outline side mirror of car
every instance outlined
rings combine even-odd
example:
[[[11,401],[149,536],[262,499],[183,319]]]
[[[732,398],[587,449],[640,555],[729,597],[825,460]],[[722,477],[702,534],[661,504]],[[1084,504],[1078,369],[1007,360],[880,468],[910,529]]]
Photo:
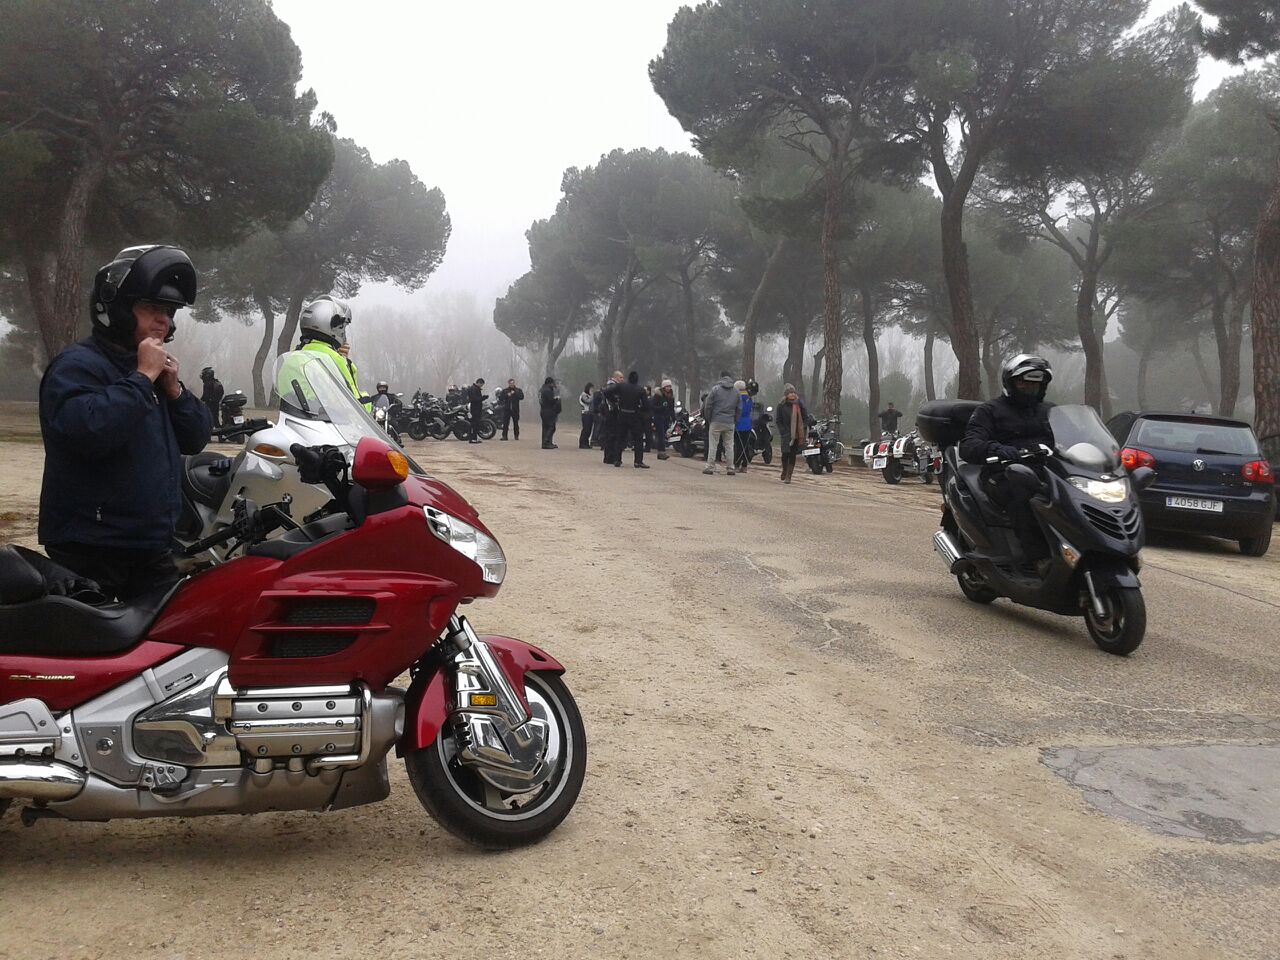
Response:
[[[1139,467],[1130,472],[1130,481],[1132,488],[1136,491],[1141,491],[1146,489],[1152,485],[1156,478],[1156,472],[1148,467]]]

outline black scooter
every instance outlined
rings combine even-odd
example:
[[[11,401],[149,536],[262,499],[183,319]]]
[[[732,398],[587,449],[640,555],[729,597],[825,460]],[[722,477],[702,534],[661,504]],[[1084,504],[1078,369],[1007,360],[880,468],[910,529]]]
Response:
[[[957,400],[927,402],[917,418],[920,435],[943,450],[941,484],[944,497],[943,528],[933,536],[933,546],[969,600],[983,605],[1003,596],[1019,604],[1067,616],[1083,616],[1090,636],[1102,651],[1124,656],[1139,648],[1146,629],[1146,612],[1138,575],[1145,530],[1134,492],[1154,482],[1155,472],[1142,467],[1128,474],[1120,463],[1118,445],[1091,407],[1072,405],[1052,407],[1049,419],[1056,447],[1025,451],[1010,461],[993,458],[984,465],[968,464],[959,458],[958,446],[978,402]],[[1008,486],[1026,496],[1048,547],[1049,558],[1032,565],[1007,513],[989,497],[982,477],[992,471],[1003,471]]]

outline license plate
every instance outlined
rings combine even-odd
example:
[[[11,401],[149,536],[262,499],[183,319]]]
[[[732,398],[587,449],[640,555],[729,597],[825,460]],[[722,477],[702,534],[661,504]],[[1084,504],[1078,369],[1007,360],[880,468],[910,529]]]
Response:
[[[802,455],[807,457],[810,456],[815,456],[820,454],[820,448],[808,448],[802,451]]]
[[[1185,509],[1219,513],[1223,512],[1224,506],[1223,501],[1208,499],[1179,496],[1167,496],[1166,501],[1166,506],[1173,508]]]
[[[887,465],[887,457],[878,457],[873,460],[873,469],[884,469]]]
[[[233,423],[238,425],[245,423],[245,418],[242,416],[234,416],[233,419]]]

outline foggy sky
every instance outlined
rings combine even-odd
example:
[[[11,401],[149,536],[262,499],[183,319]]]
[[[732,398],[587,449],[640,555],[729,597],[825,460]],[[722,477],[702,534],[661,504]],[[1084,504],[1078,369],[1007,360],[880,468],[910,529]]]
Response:
[[[304,59],[304,85],[315,88],[321,108],[335,115],[340,133],[367,148],[376,162],[405,159],[424,183],[443,189],[454,228],[445,258],[426,290],[468,290],[486,305],[529,267],[524,232],[533,220],[553,213],[564,168],[591,165],[612,148],[691,149],[690,140],[650,87],[646,65],[664,46],[667,26],[682,0],[541,0],[535,3],[506,0],[364,0],[274,0],[275,11],[290,27]],[[410,298],[394,286],[366,284],[354,304],[410,305]],[[1225,72],[1219,63],[1203,61],[1198,96],[1215,87]],[[1179,0],[1154,0],[1153,16],[1172,8]]]

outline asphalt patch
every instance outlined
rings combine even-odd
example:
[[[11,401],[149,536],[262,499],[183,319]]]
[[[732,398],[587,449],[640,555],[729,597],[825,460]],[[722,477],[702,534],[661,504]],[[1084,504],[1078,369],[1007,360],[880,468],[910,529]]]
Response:
[[[1089,804],[1102,813],[1124,819],[1160,834],[1232,844],[1257,843],[1280,839],[1280,744],[1198,744],[1088,748],[1067,746],[1042,750],[1042,763],[1079,789]]]

